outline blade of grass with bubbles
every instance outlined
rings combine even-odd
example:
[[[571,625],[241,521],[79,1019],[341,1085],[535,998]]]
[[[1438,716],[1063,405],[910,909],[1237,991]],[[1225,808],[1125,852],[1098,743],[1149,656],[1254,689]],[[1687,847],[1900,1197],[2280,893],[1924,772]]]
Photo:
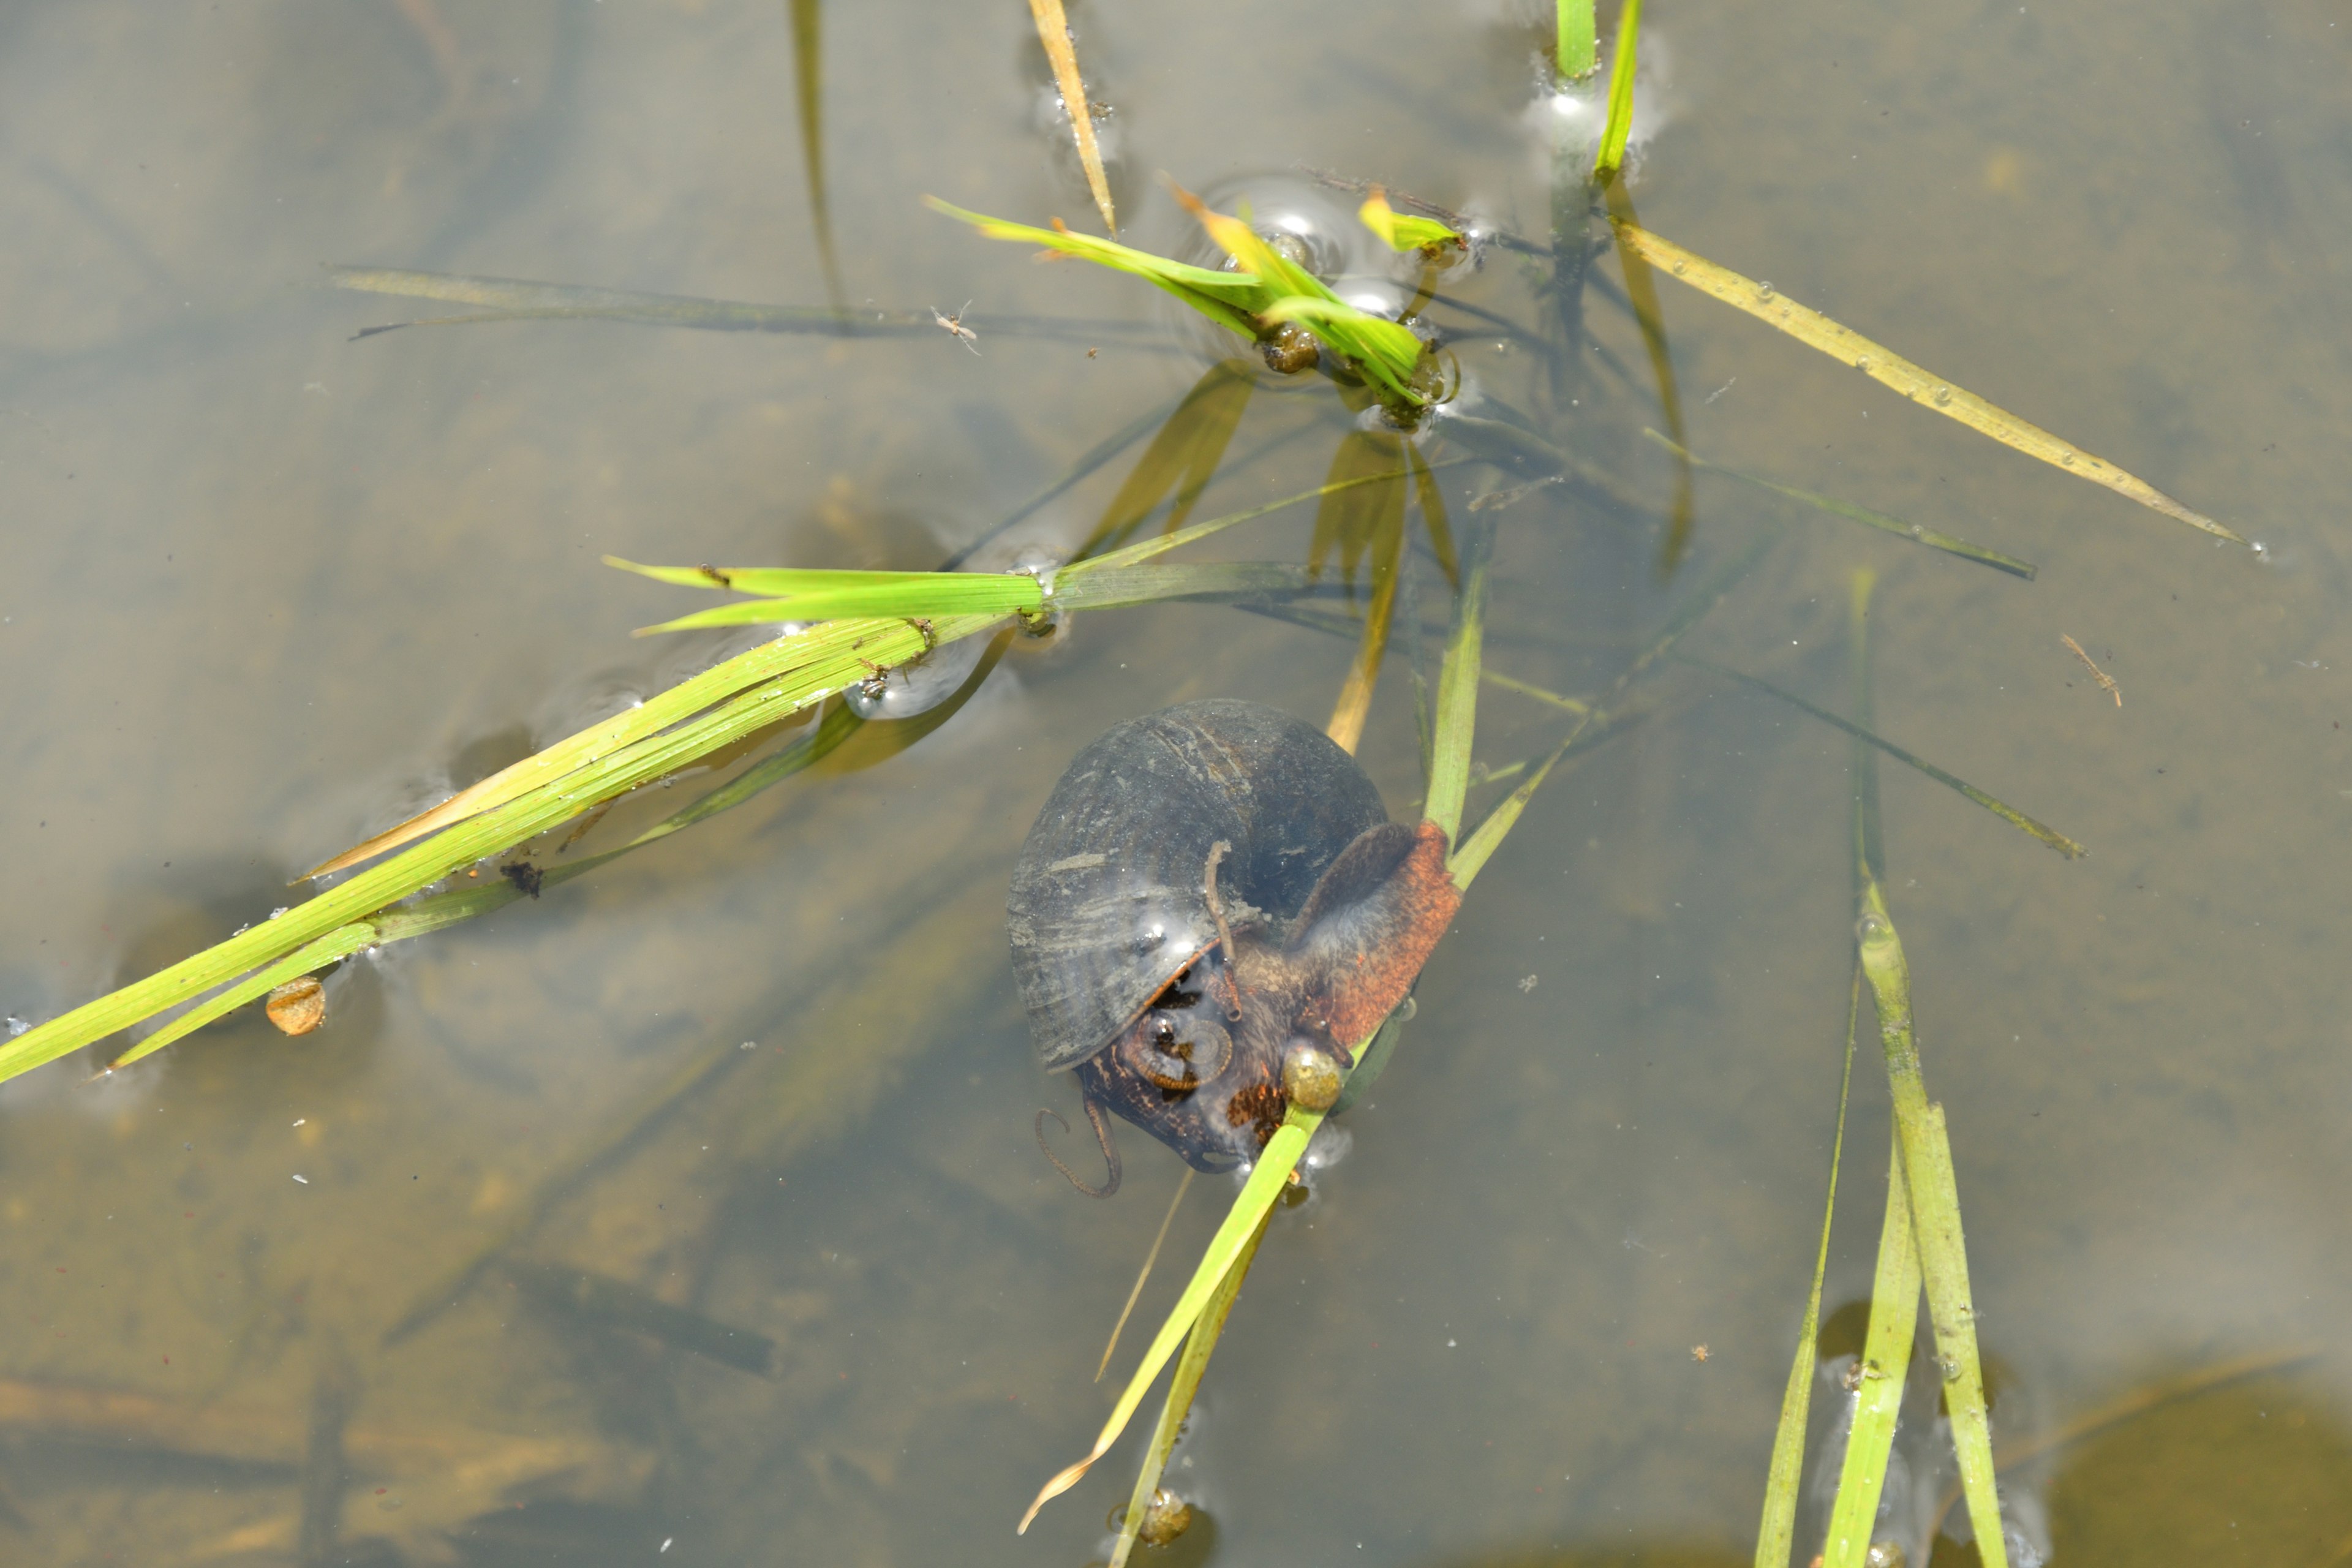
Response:
[[[2019,451],[2108,489],[2159,513],[2221,538],[2243,545],[2247,542],[2231,529],[2188,507],[2135,476],[1946,380],[1825,316],[1782,296],[1769,284],[1747,279],[1631,222],[1618,222],[1619,242],[1696,289],[1751,315],[1803,343],[1859,370],[1913,402],[1934,410]]]
[[[1060,97],[1070,118],[1076,150],[1089,189],[1109,234],[1117,235],[1114,207],[1076,52],[1061,0],[1030,0],[1030,7],[1039,39],[1052,68]]]
[[[1838,1485],[1823,1554],[1823,1568],[1864,1568],[1872,1543],[1878,1507],[1905,1389],[1916,1331],[1921,1277],[1904,1174],[1903,1147],[1899,1129],[1891,1139],[1888,1190],[1872,1292],[1869,1322]]]
[[[1958,793],[2068,858],[2078,858],[2089,853],[2084,846],[1973,785],[1887,740],[1779,686],[1737,669],[1687,655],[1680,655],[1681,660],[1752,687],[1790,704],[1864,742]]]
[[[1643,436],[1690,463],[1696,469],[1729,478],[1871,528],[2026,579],[2033,580],[2039,572],[2034,563],[1832,497],[1783,484],[1696,457],[1659,432],[1644,427]]]
[[[1124,1568],[1139,1538],[1145,1517],[1223,1330],[1270,1222],[1273,1210],[1269,1207],[1246,1246],[1205,1305],[1188,1335],[1143,1464],[1127,1508],[1108,1568]]]
[[[787,675],[802,676],[794,704],[776,714],[778,718],[870,673],[866,664],[896,665],[925,651],[923,633],[905,618],[882,622],[835,621],[756,647],[496,773],[434,807],[363,842],[304,874],[305,880],[347,868],[548,784],[744,691]],[[934,622],[932,641],[953,640]],[[834,679],[844,667],[856,673]],[[975,619],[971,630],[990,623]]]
[[[1913,1025],[1907,963],[1882,892],[1874,879],[1864,885],[1860,946],[1862,964],[1875,1002],[1901,1147],[1900,1167],[1933,1325],[1944,1404],[1948,1415],[1971,1523],[1985,1568],[2006,1568],[2006,1555],[1953,1160],[1942,1105],[1928,1101]]]
[[[1352,360],[1395,402],[1419,406],[1427,400],[1412,384],[1424,348],[1420,340],[1400,323],[1370,314],[1345,301],[1306,268],[1274,249],[1243,219],[1214,212],[1181,187],[1171,186],[1171,192],[1243,271],[1262,280],[1273,297],[1255,312],[1261,324],[1297,321],[1330,348]]]
[[[580,754],[580,736],[551,749],[571,762],[518,787],[511,795],[274,917],[142,979],[78,1007],[0,1045],[0,1082],[187,1002],[280,959],[340,927],[369,917],[447,877],[734,742],[863,678],[868,663],[901,664],[922,654],[928,644],[913,626],[897,620],[837,622],[737,656],[736,671],[714,684],[719,690],[740,683],[746,667],[770,673],[717,702],[698,701],[685,722],[625,742],[602,741]],[[934,623],[934,640],[949,642],[995,625],[995,617],[946,616]],[[672,691],[714,689],[698,677]],[[640,724],[651,701],[625,717]],[[611,735],[611,722],[582,733]]]

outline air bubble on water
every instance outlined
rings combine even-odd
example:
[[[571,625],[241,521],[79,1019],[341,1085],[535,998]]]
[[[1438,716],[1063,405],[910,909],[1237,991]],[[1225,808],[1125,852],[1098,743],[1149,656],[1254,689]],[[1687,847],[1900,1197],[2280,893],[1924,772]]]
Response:
[[[870,720],[897,720],[913,717],[940,705],[963,686],[985,652],[990,638],[976,634],[942,646],[910,662],[889,668],[877,677],[849,687],[846,696],[849,706],[860,718]]]

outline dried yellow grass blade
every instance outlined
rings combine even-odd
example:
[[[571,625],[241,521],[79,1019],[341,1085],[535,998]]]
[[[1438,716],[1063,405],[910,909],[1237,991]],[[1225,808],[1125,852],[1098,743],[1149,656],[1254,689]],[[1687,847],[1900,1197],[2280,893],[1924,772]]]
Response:
[[[1614,226],[1620,243],[1688,285],[1747,312],[1795,339],[1863,372],[1903,395],[2015,449],[2109,489],[2156,511],[2232,542],[2246,544],[2242,536],[2105,460],[1944,379],[1817,311],[1781,296],[1770,285],[1748,279],[1635,225],[1619,220]]]
[[[1081,76],[1061,0],[1030,0],[1030,7],[1044,47],[1055,74],[1057,88],[1069,113],[1079,157],[1094,198],[1109,233],[1115,237],[1117,232],[1113,205]]]

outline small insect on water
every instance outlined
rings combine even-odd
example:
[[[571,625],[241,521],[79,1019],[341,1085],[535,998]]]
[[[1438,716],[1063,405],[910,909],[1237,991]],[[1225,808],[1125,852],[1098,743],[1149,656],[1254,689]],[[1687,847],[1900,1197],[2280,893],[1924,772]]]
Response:
[[[936,323],[953,337],[962,342],[971,352],[977,354],[977,332],[962,324],[961,317],[971,303],[969,298],[957,312],[944,315],[932,307],[932,312]]]

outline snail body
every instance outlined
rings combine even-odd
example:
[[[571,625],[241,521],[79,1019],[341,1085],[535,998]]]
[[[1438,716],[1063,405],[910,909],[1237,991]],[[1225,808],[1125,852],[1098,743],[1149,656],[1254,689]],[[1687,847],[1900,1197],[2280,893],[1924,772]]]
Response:
[[[1012,954],[1043,1068],[1075,1074],[1112,1169],[1104,1194],[1117,1184],[1118,1167],[1100,1113],[1106,1110],[1150,1131],[1199,1170],[1221,1171],[1252,1160],[1280,1123],[1293,1095],[1327,1105],[1351,1052],[1404,997],[1459,902],[1435,826],[1389,823],[1376,790],[1352,758],[1313,727],[1261,704],[1212,700],[1182,705],[1114,727],[1082,751],[1052,792],[1019,857],[1007,902]]]

